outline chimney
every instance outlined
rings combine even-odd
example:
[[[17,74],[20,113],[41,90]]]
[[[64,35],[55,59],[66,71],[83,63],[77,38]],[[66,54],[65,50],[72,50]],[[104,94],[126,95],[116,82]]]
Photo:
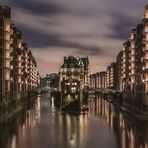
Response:
[[[67,61],[67,57],[64,57],[64,63],[65,65]]]

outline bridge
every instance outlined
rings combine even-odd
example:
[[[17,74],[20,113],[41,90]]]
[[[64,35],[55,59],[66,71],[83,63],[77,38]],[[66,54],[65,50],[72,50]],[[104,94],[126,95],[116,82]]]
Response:
[[[58,90],[56,89],[54,89],[50,87],[46,86],[47,87],[42,87],[38,89],[37,90],[38,93],[45,93],[58,92]]]

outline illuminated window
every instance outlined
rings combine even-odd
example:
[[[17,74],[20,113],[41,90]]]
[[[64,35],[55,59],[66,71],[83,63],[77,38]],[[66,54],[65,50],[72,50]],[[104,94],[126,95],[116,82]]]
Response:
[[[145,18],[148,18],[148,9],[146,9],[145,12]]]
[[[7,60],[6,59],[5,66],[6,67],[10,67],[10,62]]]
[[[9,70],[5,70],[5,80],[9,80],[10,78],[10,74]]]
[[[145,32],[148,32],[148,26],[145,27]]]
[[[6,49],[10,49],[10,45],[8,41],[6,44]]]
[[[135,43],[133,41],[131,44],[131,48],[135,48]]]
[[[10,32],[10,22],[8,21],[6,22],[4,23],[6,23],[5,28],[6,31]]]
[[[146,41],[148,41],[148,33],[146,33],[145,37],[146,35]]]
[[[134,38],[134,33],[131,33],[131,40],[135,39]]]

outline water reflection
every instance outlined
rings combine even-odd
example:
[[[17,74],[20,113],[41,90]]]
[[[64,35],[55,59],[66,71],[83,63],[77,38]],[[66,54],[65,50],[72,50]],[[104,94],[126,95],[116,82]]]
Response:
[[[102,117],[105,117],[110,128],[116,135],[117,141],[120,148],[148,148],[148,122],[143,120],[143,121],[138,119],[131,114],[126,111],[124,111],[120,108],[118,104],[112,104],[103,99],[98,96],[94,96],[96,97],[91,97],[90,106],[90,114],[95,113],[93,114],[98,115]]]
[[[103,99],[97,96],[90,96],[89,103],[89,112],[84,114],[76,115],[78,114],[68,114],[62,113],[56,110],[53,103],[54,102],[53,98],[48,96],[42,98],[38,97],[35,104],[31,105],[27,109],[20,112],[15,117],[8,121],[4,124],[0,126],[0,148],[39,148],[43,147],[54,148],[99,148],[97,147],[104,148],[148,148],[148,130],[147,123],[139,120],[134,117],[130,114],[120,109],[119,104],[112,104],[107,102]]]

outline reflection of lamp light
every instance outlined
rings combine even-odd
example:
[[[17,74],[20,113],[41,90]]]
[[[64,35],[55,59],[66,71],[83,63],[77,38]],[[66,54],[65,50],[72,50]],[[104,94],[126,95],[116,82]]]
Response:
[[[146,82],[145,81],[143,78],[142,82]]]

